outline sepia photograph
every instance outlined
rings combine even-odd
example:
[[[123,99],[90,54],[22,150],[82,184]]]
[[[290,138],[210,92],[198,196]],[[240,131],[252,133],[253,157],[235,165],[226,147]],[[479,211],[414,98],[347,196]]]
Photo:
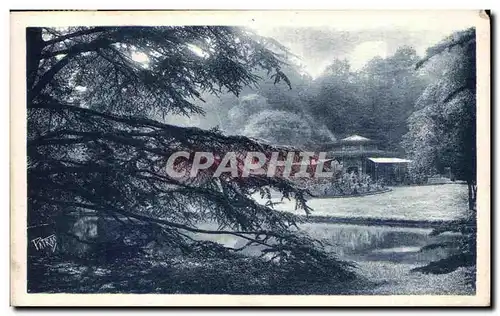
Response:
[[[490,261],[489,14],[478,11],[379,11],[91,12],[11,12],[11,89],[12,185],[11,222],[11,305],[298,305],[450,305],[489,306]],[[148,294],[112,297],[108,294]],[[80,294],[99,294],[86,299]]]

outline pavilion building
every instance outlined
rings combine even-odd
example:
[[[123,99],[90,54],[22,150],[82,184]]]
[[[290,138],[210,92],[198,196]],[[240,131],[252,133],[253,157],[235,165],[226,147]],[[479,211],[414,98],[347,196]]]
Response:
[[[327,152],[328,157],[333,158],[343,165],[343,170],[349,173],[352,172],[359,174],[363,173],[369,175],[375,180],[382,180],[391,183],[400,183],[405,181],[407,170],[407,164],[412,161],[398,157],[398,153],[379,149],[380,142],[358,135],[353,135],[343,139],[333,142],[323,144],[320,149],[324,152]]]

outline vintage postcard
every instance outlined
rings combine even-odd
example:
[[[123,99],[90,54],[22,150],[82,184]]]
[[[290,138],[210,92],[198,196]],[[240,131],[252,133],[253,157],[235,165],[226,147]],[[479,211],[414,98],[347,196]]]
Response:
[[[490,20],[487,11],[464,11],[263,11],[11,12],[11,305],[19,306],[490,306]]]

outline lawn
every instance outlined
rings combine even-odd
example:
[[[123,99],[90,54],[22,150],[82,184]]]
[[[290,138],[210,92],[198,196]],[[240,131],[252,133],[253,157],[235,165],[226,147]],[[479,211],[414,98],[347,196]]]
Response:
[[[332,250],[344,259],[355,261],[358,267],[357,271],[361,277],[372,282],[372,286],[360,286],[350,294],[400,295],[405,294],[470,294],[475,292],[466,281],[467,269],[460,269],[450,274],[430,275],[409,272],[413,268],[424,265],[431,261],[442,259],[448,255],[446,249],[437,249],[423,252],[419,251],[422,246],[430,243],[455,240],[452,236],[429,236],[431,229],[420,227],[399,227],[352,225],[332,222],[325,223],[317,222],[305,223],[300,226],[314,237],[328,242],[333,245]],[[307,204],[313,208],[312,216],[339,218],[391,219],[423,222],[432,221],[452,220],[463,216],[467,210],[467,186],[462,184],[445,184],[440,185],[396,187],[390,192],[360,197],[310,199]],[[285,201],[275,207],[281,210],[304,216],[304,210],[295,210],[295,201]]]
[[[439,185],[396,187],[389,192],[373,195],[358,197],[336,198],[314,198],[309,200],[308,203],[314,210],[311,215],[316,216],[349,217],[357,217],[391,219],[420,220],[451,220],[461,217],[467,211],[467,186],[462,184],[446,184]],[[284,200],[283,203],[276,205],[277,209],[290,212],[301,215],[305,214],[303,210],[295,210],[295,201]]]

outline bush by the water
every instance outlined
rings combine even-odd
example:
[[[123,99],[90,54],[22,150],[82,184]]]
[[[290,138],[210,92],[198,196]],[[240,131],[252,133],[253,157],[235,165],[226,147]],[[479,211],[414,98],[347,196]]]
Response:
[[[324,179],[313,179],[305,184],[309,191],[315,196],[328,197],[359,195],[384,191],[386,189],[382,183],[373,181],[369,175],[363,174],[357,174],[352,172],[350,173],[344,173],[340,175],[335,179],[326,178]]]

